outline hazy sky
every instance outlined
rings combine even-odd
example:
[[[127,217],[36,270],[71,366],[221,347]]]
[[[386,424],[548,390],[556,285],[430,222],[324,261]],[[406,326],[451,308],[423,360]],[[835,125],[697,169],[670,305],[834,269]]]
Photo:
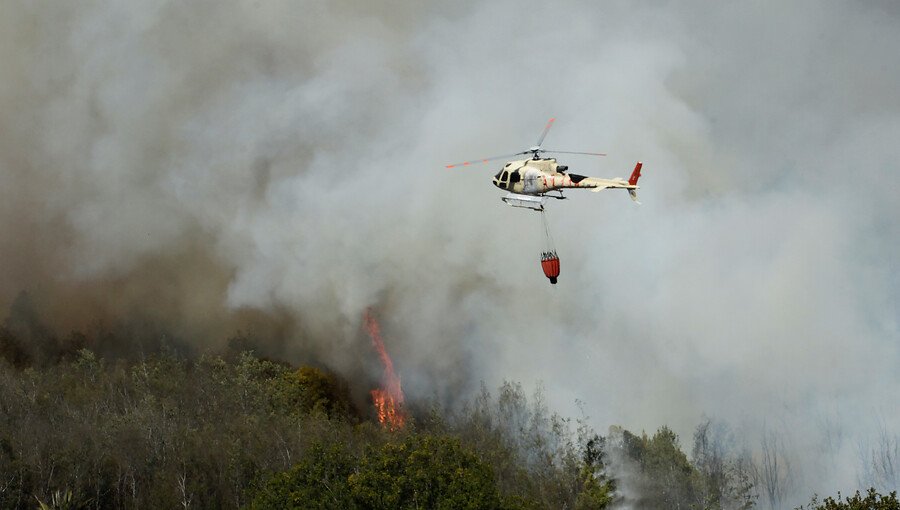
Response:
[[[794,507],[812,494],[856,488],[863,454],[880,431],[900,434],[900,277],[896,255],[900,246],[900,8],[893,2],[520,2],[315,2],[165,1],[44,3],[8,0],[0,10],[0,306],[27,289],[62,329],[146,314],[205,344],[223,341],[246,310],[289,317],[294,325],[285,341],[289,356],[316,359],[350,375],[374,356],[361,329],[362,311],[373,306],[409,397],[446,397],[507,379],[545,385],[552,408],[574,415],[578,398],[599,430],[616,423],[636,431],[672,425],[689,451],[691,431],[705,415],[727,422],[755,449],[765,429],[782,433],[796,475]],[[447,163],[522,150],[532,145],[549,117],[558,118],[544,146],[564,150],[609,152],[606,158],[561,157],[574,173],[626,178],[637,159],[645,162],[638,207],[623,192],[579,193],[549,205],[548,215],[562,267],[559,284],[551,287],[540,271],[541,225],[536,213],[504,206],[489,179],[503,163],[447,170]]]

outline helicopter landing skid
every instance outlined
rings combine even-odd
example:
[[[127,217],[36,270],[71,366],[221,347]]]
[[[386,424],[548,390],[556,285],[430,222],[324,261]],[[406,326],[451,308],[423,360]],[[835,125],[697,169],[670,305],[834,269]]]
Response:
[[[540,195],[543,197],[548,197],[563,200],[568,198],[563,195],[562,191],[558,191],[558,195],[554,195],[548,194],[546,193]]]

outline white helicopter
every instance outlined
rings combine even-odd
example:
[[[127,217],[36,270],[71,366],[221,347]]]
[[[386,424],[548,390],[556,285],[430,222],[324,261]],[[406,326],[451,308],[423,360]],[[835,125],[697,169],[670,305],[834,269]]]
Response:
[[[556,158],[541,158],[542,153],[571,154],[606,156],[602,153],[562,151],[542,149],[542,143],[556,118],[550,118],[536,145],[522,152],[447,165],[448,169],[529,154],[533,156],[528,159],[510,161],[493,177],[493,185],[510,193],[501,198],[508,205],[542,211],[547,198],[565,199],[562,190],[567,188],[586,189],[596,192],[611,188],[627,189],[632,199],[638,204],[636,191],[639,187],[637,184],[641,174],[642,163],[638,161],[628,181],[622,178],[606,179],[591,177],[568,173],[568,166],[558,164]],[[548,195],[551,191],[559,194]]]

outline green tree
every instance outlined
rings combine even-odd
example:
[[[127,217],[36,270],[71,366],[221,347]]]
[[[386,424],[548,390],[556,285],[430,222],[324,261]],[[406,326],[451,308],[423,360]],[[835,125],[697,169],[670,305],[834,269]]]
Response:
[[[473,453],[465,449],[457,439],[446,436],[436,436],[424,434],[412,434],[401,443],[388,443],[379,450],[364,457],[357,472],[348,477],[354,499],[362,508],[379,509],[410,509],[419,508],[442,509],[496,509],[502,507],[500,494],[490,467],[481,462]]]
[[[277,380],[273,381],[273,389],[276,400],[276,405],[285,409],[293,409],[305,414],[320,414],[333,418],[347,418],[353,415],[353,408],[346,383],[334,374],[315,367],[303,366],[296,370],[283,373]]]
[[[596,435],[585,443],[581,475],[582,479],[582,486],[575,503],[575,510],[598,510],[606,508],[614,502],[615,484],[605,476],[604,455],[605,439]]]
[[[731,445],[735,443],[732,433],[726,425],[706,419],[695,430],[692,461],[699,477],[698,489],[701,507],[710,509],[747,510],[753,506],[755,499],[752,493],[753,485],[751,481],[753,469],[749,454],[745,452],[735,452]]]
[[[696,500],[696,478],[694,469],[680,448],[678,437],[672,430],[664,426],[657,431],[649,440],[645,440],[645,448],[642,464],[646,472],[655,483],[657,498],[662,503],[662,507],[673,509],[690,508]]]
[[[797,510],[900,510],[900,502],[897,498],[897,492],[895,491],[887,495],[883,495],[877,492],[874,488],[870,488],[864,497],[858,490],[853,497],[847,496],[842,502],[840,492],[836,499],[828,497],[819,504],[818,498],[814,496],[809,504],[805,506],[797,507]]]
[[[258,489],[250,505],[252,510],[305,509],[350,509],[355,508],[348,481],[356,466],[356,459],[343,447],[337,444],[329,445],[315,444],[302,459],[288,471],[275,474]]]
[[[699,475],[679,446],[678,437],[670,428],[663,426],[651,437],[646,434],[638,436],[618,427],[611,428],[610,436],[615,438],[613,442],[618,455],[629,467],[626,472],[637,471],[630,483],[640,497],[632,503],[638,508],[661,509],[690,509],[702,507],[699,500]]]

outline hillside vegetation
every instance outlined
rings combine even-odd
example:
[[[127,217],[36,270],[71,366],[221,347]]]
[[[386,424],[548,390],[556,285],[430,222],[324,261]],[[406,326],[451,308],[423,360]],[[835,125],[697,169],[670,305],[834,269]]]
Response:
[[[613,426],[605,436],[596,433],[582,420],[575,421],[553,414],[544,404],[540,391],[529,398],[518,383],[506,383],[493,392],[485,388],[467,403],[452,410],[436,402],[418,402],[401,431],[386,431],[372,414],[371,403],[354,404],[349,382],[321,367],[292,366],[238,350],[204,356],[162,346],[143,356],[120,357],[104,351],[102,336],[90,340],[76,333],[61,341],[18,336],[14,328],[0,327],[0,508],[328,508],[355,509],[441,508],[452,509],[603,509],[626,503],[633,508],[672,509],[747,509],[759,502],[759,471],[747,455],[727,450],[710,422],[702,423],[694,435],[690,458],[683,450],[679,438],[665,426],[652,434],[636,434]],[[870,493],[867,501],[878,501],[881,506],[865,506],[854,499],[814,501],[806,508],[896,510],[896,498]]]

